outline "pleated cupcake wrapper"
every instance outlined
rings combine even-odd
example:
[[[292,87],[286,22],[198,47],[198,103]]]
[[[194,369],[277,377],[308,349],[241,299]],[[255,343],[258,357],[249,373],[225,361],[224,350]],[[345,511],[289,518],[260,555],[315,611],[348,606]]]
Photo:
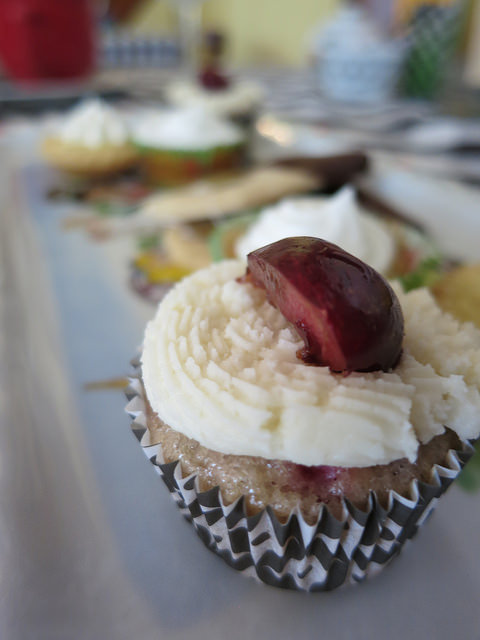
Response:
[[[245,574],[273,586],[305,591],[326,591],[348,584],[356,583],[376,574],[400,552],[405,542],[413,537],[435,507],[438,499],[447,489],[473,454],[473,445],[469,442],[463,442],[461,450],[449,452],[446,466],[433,465],[431,485],[413,480],[409,499],[390,491],[387,507],[382,507],[374,492],[370,494],[367,508],[364,512],[345,500],[343,505],[344,517],[339,522],[324,504],[314,525],[306,522],[298,507],[292,510],[286,522],[280,522],[270,506],[253,516],[248,516],[243,496],[231,504],[224,503],[219,486],[207,491],[200,491],[195,473],[184,477],[179,461],[164,463],[160,445],[151,443],[146,423],[143,386],[139,376],[139,363],[134,361],[135,373],[126,392],[129,401],[125,411],[133,418],[132,428],[146,455],[166,484],[182,513],[193,525],[206,546],[224,559],[229,565]]]

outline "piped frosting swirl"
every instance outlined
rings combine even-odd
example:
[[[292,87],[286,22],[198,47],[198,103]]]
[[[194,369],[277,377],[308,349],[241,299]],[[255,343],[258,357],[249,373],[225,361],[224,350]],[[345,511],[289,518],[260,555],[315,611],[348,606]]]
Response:
[[[419,442],[426,442],[449,426],[462,438],[478,437],[480,430],[480,332],[469,325],[460,325],[452,317],[442,313],[425,289],[406,294],[398,293],[405,317],[404,355],[394,372],[353,373],[346,377],[331,373],[328,368],[307,366],[295,356],[303,342],[280,312],[267,302],[263,290],[235,281],[244,272],[244,263],[230,260],[199,271],[179,283],[164,299],[146,330],[142,360],[144,384],[149,402],[160,418],[172,427],[208,447],[226,453],[287,460],[304,465],[361,466],[384,464],[403,457],[415,460]]]

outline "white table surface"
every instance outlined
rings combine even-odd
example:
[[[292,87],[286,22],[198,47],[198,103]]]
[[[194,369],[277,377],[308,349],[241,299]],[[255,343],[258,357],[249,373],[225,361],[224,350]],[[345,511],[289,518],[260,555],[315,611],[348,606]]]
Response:
[[[131,433],[120,391],[84,392],[83,383],[123,375],[142,338],[143,326],[154,310],[131,293],[125,284],[127,257],[131,249],[128,239],[102,246],[90,243],[81,232],[62,232],[60,222],[67,214],[64,205],[42,201],[46,172],[32,160],[29,132],[18,131],[1,143],[0,202],[1,231],[0,236],[0,638],[8,640],[39,639],[235,639],[239,638],[367,640],[379,637],[421,639],[480,638],[480,494],[467,494],[454,485],[411,545],[380,576],[362,585],[330,593],[308,595],[265,587],[236,573],[206,549],[179,512]],[[424,181],[380,168],[372,179],[380,191],[393,200],[416,203],[415,187],[422,196],[422,208],[414,215],[428,215],[440,242],[457,253],[467,246],[468,258],[475,259],[472,237],[479,241],[479,210],[457,211],[458,198],[478,204],[480,191],[460,189],[454,200],[438,193],[439,184],[430,185],[430,197]],[[28,155],[17,152],[22,144]]]

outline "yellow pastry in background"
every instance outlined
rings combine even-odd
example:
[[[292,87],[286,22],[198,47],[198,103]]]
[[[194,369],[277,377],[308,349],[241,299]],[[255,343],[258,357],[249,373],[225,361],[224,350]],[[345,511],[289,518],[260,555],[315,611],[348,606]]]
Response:
[[[136,164],[138,155],[129,138],[127,125],[115,109],[97,98],[80,103],[70,112],[57,130],[46,136],[42,143],[41,150],[44,159],[55,168],[74,175],[89,178],[103,177],[124,171]]]
[[[209,265],[212,261],[212,257],[209,249],[208,238],[212,231],[213,225],[209,222],[190,224],[170,228],[164,231],[162,235],[162,245],[164,250],[170,261],[184,268],[192,271]]]
[[[171,263],[157,253],[146,251],[138,255],[135,259],[133,263],[134,268],[140,270],[148,276],[148,281],[152,284],[161,284],[175,282],[189,274],[188,270]]]

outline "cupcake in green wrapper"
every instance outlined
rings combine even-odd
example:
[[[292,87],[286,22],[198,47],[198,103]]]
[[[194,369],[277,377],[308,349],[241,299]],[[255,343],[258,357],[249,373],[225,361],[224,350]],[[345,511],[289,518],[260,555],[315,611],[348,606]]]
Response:
[[[245,136],[239,128],[228,122],[221,119],[204,109],[195,108],[158,111],[144,114],[134,129],[133,140],[139,152],[144,173],[151,183],[168,186],[184,184],[215,173],[233,170],[241,166],[245,156]]]

